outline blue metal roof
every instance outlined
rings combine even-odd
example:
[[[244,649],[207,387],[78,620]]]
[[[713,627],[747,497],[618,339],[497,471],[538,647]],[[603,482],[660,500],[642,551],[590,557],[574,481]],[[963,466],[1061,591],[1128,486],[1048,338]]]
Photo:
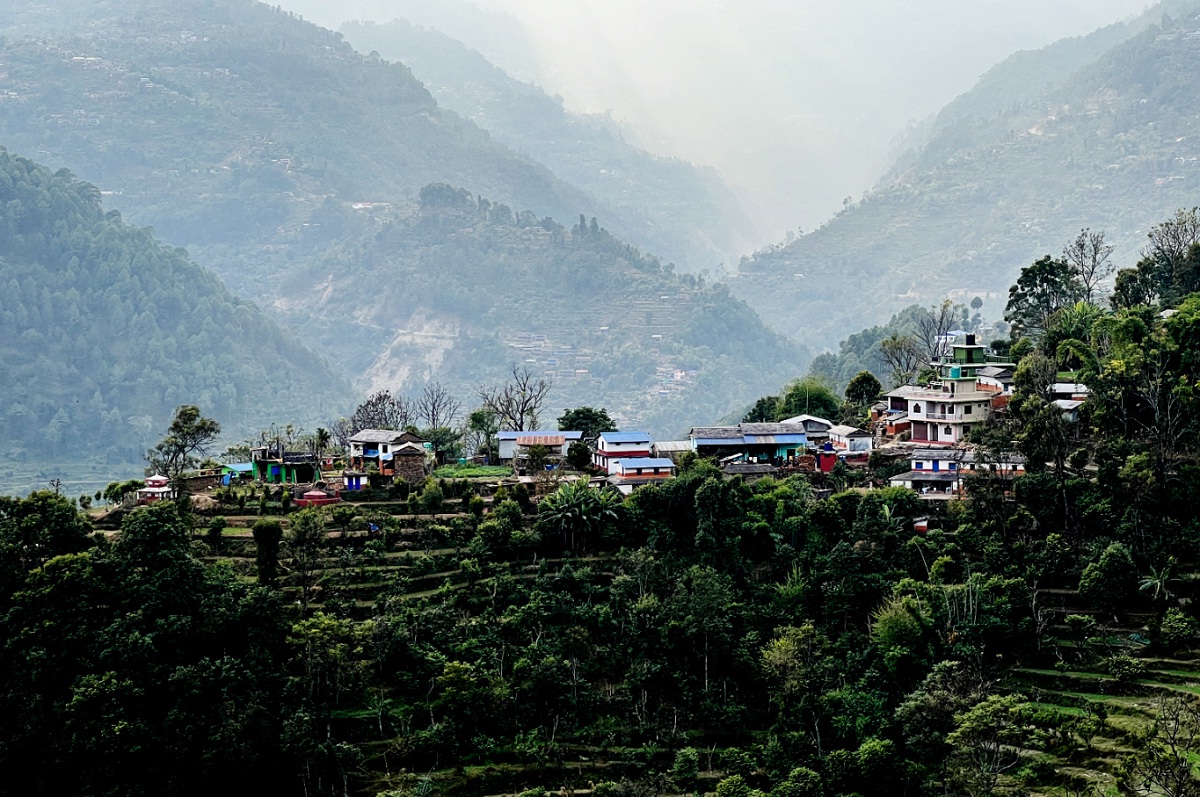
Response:
[[[644,442],[649,443],[652,439],[648,432],[633,431],[623,432],[614,432],[603,432],[600,436],[605,442],[612,443],[635,443]]]
[[[253,472],[253,463],[236,463],[234,464],[228,464],[224,466],[227,469],[240,473]]]
[[[668,458],[627,458],[617,460],[618,465],[623,469],[650,468],[675,468],[675,462]]]
[[[703,446],[736,447],[744,444],[744,437],[738,437],[730,438],[693,438],[692,442],[696,447]]]

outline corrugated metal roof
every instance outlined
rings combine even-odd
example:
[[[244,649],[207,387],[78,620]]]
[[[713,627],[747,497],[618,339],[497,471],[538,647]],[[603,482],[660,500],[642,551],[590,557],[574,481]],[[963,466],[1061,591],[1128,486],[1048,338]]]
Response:
[[[735,438],[706,438],[698,437],[693,439],[694,446],[734,446],[744,444],[744,438],[740,435]]]
[[[708,440],[740,440],[743,436],[741,429],[737,426],[715,426],[713,427],[693,427],[689,433],[689,437],[698,440],[701,438]],[[713,443],[704,443],[710,445]]]
[[[795,424],[776,423],[741,423],[738,428],[746,435],[767,435],[796,434],[798,431]]]
[[[756,445],[788,445],[795,444],[802,445],[807,443],[807,438],[805,434],[796,434],[765,434],[755,435],[747,434],[744,439],[747,444]]]
[[[567,440],[577,440],[582,438],[582,431],[540,430],[525,430],[523,431],[502,431],[498,432],[498,439],[506,441],[515,441],[521,436],[531,435],[554,436],[562,436]]]
[[[389,443],[400,438],[406,434],[401,430],[386,430],[364,429],[357,432],[350,438],[350,442],[363,443]]]
[[[661,441],[654,443],[654,448],[658,453],[667,452],[684,452],[692,449],[692,443],[688,439],[681,441]]]
[[[613,431],[609,432],[603,432],[599,437],[607,443],[649,443],[652,439],[648,432],[634,431],[618,432],[620,431]]]
[[[830,428],[829,433],[830,435],[863,437],[861,436],[870,436],[869,433],[857,428],[846,425],[840,425]]]
[[[804,425],[807,427],[810,422],[818,425],[822,425],[828,428],[834,426],[833,422],[823,418],[806,414],[802,414],[779,422],[786,425]]]
[[[773,465],[766,463],[729,463],[722,468],[723,472],[730,475],[754,475],[774,473],[779,469]]]
[[[552,435],[530,434],[517,436],[516,440],[517,444],[523,446],[533,446],[537,445],[546,446],[561,446],[566,442],[566,438],[563,434]]]
[[[957,480],[959,476],[958,471],[910,471],[910,472],[892,477],[890,481],[894,482],[915,481],[923,481],[952,482]]]

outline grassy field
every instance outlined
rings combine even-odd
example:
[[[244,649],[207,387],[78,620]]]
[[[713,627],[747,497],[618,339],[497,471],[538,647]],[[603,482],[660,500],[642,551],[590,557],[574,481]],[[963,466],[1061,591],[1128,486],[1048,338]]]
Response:
[[[441,479],[480,478],[487,478],[492,479],[503,478],[514,475],[512,469],[506,466],[486,465],[455,465],[442,466],[433,472],[433,477]]]

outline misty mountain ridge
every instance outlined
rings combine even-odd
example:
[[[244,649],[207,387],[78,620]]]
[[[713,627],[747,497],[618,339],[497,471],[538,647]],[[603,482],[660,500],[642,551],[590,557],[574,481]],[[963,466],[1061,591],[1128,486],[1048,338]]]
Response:
[[[535,86],[513,79],[478,52],[436,30],[427,29],[399,19],[387,24],[351,21],[339,29],[358,50],[379,52],[384,58],[403,62],[434,96],[439,105],[459,113],[519,153],[542,164],[571,184],[581,187],[629,220],[622,228],[636,228],[636,236],[622,236],[690,271],[735,263],[740,255],[754,246],[758,235],[735,196],[714,170],[697,167],[679,159],[659,157],[633,147],[622,138],[619,128],[609,117],[577,114],[564,110],[561,97],[551,97]]]
[[[977,296],[1000,305],[1020,269],[1042,255],[1055,254],[1084,227],[1106,231],[1119,265],[1132,266],[1148,229],[1180,208],[1194,206],[1200,187],[1200,132],[1193,109],[1200,101],[1194,75],[1200,72],[1200,19],[1194,10],[1179,16],[1156,14],[1160,21],[1127,37],[1117,28],[1088,42],[1057,46],[1027,57],[1014,57],[988,74],[974,93],[958,98],[939,119],[928,141],[880,187],[818,229],[786,245],[770,247],[744,259],[731,287],[772,326],[811,345],[827,346],[854,329],[883,320],[906,305]],[[1018,88],[1030,59],[1058,61],[1039,90]],[[852,302],[866,287],[873,297],[868,307]],[[1118,40],[1090,60],[1079,53]],[[1088,63],[1064,76],[1076,59]],[[850,310],[843,316],[829,311],[833,307]]]
[[[580,405],[605,406],[626,427],[646,428],[663,438],[680,434],[699,419],[714,420],[753,396],[801,373],[809,360],[804,350],[769,329],[722,285],[712,286],[620,241],[592,219],[567,227],[439,183],[424,188],[418,204],[399,206],[378,220],[330,207],[320,227],[346,229],[345,242],[293,274],[276,305],[293,327],[309,330],[315,343],[351,374],[361,392],[429,379],[441,380],[469,401],[481,384],[502,380],[512,364],[526,368],[555,382],[547,403],[556,417],[563,408]]]
[[[384,386],[403,393],[430,379],[446,380],[469,402],[474,388],[514,363],[554,373],[557,403],[596,403],[667,436],[714,417],[800,372],[808,360],[803,351],[765,328],[751,310],[719,288],[703,287],[627,244],[607,216],[587,213],[579,237],[550,216],[571,221],[595,205],[590,197],[492,140],[487,133],[442,108],[405,67],[356,52],[337,35],[265,6],[237,0],[173,4],[143,0],[131,5],[79,6],[77,13],[42,19],[46,29],[74,25],[74,36],[10,37],[0,45],[6,114],[0,115],[0,134],[57,162],[79,163],[129,214],[218,271],[236,291],[259,301],[333,361],[361,392]]]

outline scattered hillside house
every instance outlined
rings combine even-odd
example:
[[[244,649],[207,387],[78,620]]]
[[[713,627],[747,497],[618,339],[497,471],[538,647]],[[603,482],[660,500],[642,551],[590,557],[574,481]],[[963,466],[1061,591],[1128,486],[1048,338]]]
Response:
[[[1052,403],[1062,411],[1063,418],[1071,423],[1077,423],[1080,418],[1080,409],[1085,402],[1081,400],[1067,399],[1057,399]]]
[[[865,453],[870,452],[873,446],[872,434],[864,430],[846,425],[838,425],[829,429],[828,441],[833,450],[846,453]]]
[[[551,459],[560,460],[566,457],[571,443],[582,439],[582,431],[530,430],[528,431],[502,431],[498,433],[499,448],[498,457],[501,462],[510,462],[527,457],[529,448],[538,445],[544,446],[550,449]]]
[[[653,441],[649,433],[640,431],[614,431],[601,433],[596,442],[596,449],[593,455],[593,465],[611,475],[616,473],[617,461],[624,459],[642,459],[651,457]]]
[[[894,438],[911,430],[911,421],[906,410],[891,410],[889,402],[885,401],[876,404],[871,407],[870,422],[871,429],[889,438]]]
[[[1054,383],[1051,387],[1051,392],[1053,400],[1063,400],[1083,402],[1087,400],[1090,392],[1086,385],[1079,383]]]
[[[1087,400],[1090,393],[1089,389],[1085,384],[1077,383],[1054,383],[1051,387],[1051,393],[1052,403],[1061,410],[1065,419],[1073,423],[1078,422],[1080,417],[1080,409]]]
[[[942,500],[962,495],[964,480],[978,473],[1009,480],[1025,473],[1025,458],[1017,453],[1002,453],[990,456],[976,449],[958,448],[920,448],[910,451],[910,471],[890,478],[891,486],[900,486],[917,491],[922,497],[932,500]]]
[[[678,461],[678,458],[684,453],[692,450],[691,442],[688,440],[682,440],[678,441],[662,441],[654,442],[651,447],[651,456],[660,458],[665,457]]]
[[[138,505],[145,505],[166,499],[174,498],[174,491],[169,485],[169,479],[165,476],[156,474],[145,479],[144,486],[136,491],[135,500]]]
[[[253,476],[256,481],[279,484],[313,483],[320,478],[319,464],[316,455],[310,452],[285,451],[280,444],[271,443],[250,449],[253,468]]]
[[[728,478],[741,477],[748,482],[757,480],[777,473],[779,468],[769,463],[729,462],[722,467],[722,473]]]
[[[832,421],[816,416],[802,414],[779,422],[788,426],[802,426],[808,442],[818,445],[827,439],[829,430],[835,425]]]
[[[1011,363],[990,362],[984,346],[976,343],[974,335],[967,335],[964,344],[953,344],[950,355],[933,364],[937,372],[937,378],[925,387],[906,390],[903,396],[911,424],[911,438],[913,442],[949,446],[958,445],[965,441],[974,425],[985,420],[990,413],[993,403],[994,391],[979,388],[978,376],[980,371],[991,366],[1001,365],[1011,367]]]
[[[221,485],[228,486],[242,481],[254,479],[254,466],[252,462],[238,463],[224,465],[221,469]]]
[[[637,488],[646,484],[656,483],[668,480],[676,475],[676,466],[673,460],[666,458],[641,457],[616,459],[611,462],[612,469],[608,478],[609,483],[616,487],[623,495],[629,495]]]
[[[870,426],[873,431],[892,438],[911,431],[911,419],[908,412],[908,395],[920,389],[915,386],[905,385],[886,393],[881,401],[873,405],[870,410]]]
[[[350,439],[349,473],[357,476],[358,489],[362,488],[362,476],[376,471],[384,481],[393,481],[398,478],[410,484],[421,484],[426,477],[426,460],[428,456],[427,441],[409,431],[365,429],[354,434]],[[343,480],[347,479],[344,471]]]
[[[795,460],[807,453],[808,440],[803,425],[780,423],[743,423],[735,426],[694,427],[689,433],[689,439],[694,450],[702,456],[713,457],[728,461],[743,460],[755,462],[768,462],[779,465]]]
[[[979,389],[999,395],[1011,395],[1013,388],[1014,367],[1006,365],[990,365],[978,370],[976,375]]]
[[[919,392],[921,388],[914,385],[902,385],[883,395],[888,406],[887,410],[890,412],[908,412],[908,398],[912,393]]]

